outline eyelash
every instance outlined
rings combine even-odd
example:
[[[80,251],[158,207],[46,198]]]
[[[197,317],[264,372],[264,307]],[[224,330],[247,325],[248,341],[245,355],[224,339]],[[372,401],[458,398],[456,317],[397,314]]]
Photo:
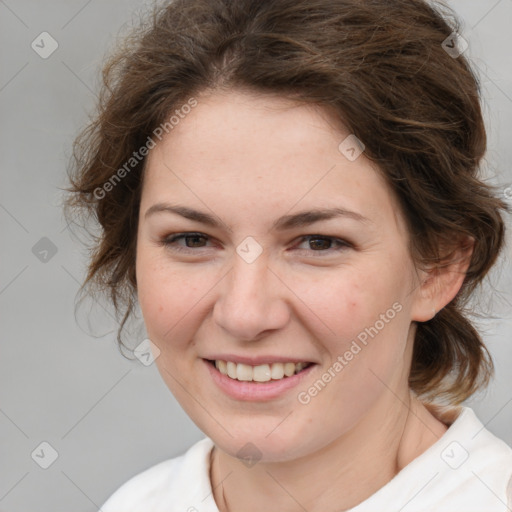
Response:
[[[190,253],[195,252],[195,249],[203,249],[206,247],[200,247],[196,248],[176,245],[177,240],[185,240],[188,238],[202,238],[209,240],[209,236],[198,232],[187,232],[185,233],[174,234],[166,237],[161,240],[161,245],[175,252]],[[329,236],[316,234],[314,235],[307,235],[300,237],[299,245],[306,241],[317,240],[323,240],[331,242],[338,245],[337,249],[330,247],[324,250],[310,250],[307,252],[316,253],[329,253],[333,251],[339,252],[353,247],[353,245],[344,240]]]

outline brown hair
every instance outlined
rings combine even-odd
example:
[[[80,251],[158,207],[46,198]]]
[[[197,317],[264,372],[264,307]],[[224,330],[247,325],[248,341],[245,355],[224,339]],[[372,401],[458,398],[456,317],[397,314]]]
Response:
[[[442,43],[459,27],[453,13],[443,5],[413,0],[177,0],[154,11],[149,21],[131,35],[103,69],[103,84],[97,116],[75,142],[70,194],[66,201],[66,214],[81,212],[92,215],[101,227],[101,234],[94,244],[85,285],[108,293],[121,320],[117,340],[122,344],[122,329],[137,305],[135,266],[136,234],[145,158],[125,163],[154,136],[159,125],[168,121],[170,114],[204,90],[236,88],[276,93],[325,107],[365,144],[365,156],[376,163],[397,197],[409,226],[411,254],[418,264],[443,263],[440,247],[450,247],[469,236],[476,241],[464,284],[455,298],[430,321],[418,323],[409,386],[426,400],[444,396],[458,404],[489,380],[493,368],[490,356],[466,312],[467,300],[497,259],[504,241],[504,223],[500,212],[508,207],[480,177],[479,164],[486,150],[486,135],[479,102],[479,84],[464,55],[451,57]]]

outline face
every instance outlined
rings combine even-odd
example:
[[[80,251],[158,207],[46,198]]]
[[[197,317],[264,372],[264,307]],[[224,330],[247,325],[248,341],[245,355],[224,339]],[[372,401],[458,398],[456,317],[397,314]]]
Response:
[[[193,421],[225,452],[234,455],[248,442],[255,444],[266,461],[289,460],[316,452],[355,428],[362,418],[389,394],[389,390],[405,385],[412,338],[411,322],[417,314],[418,277],[408,251],[408,232],[391,191],[364,153],[353,161],[352,152],[340,152],[339,145],[348,135],[319,107],[299,106],[281,97],[234,92],[227,94],[214,93],[198,97],[198,105],[157,144],[148,157],[141,201],[137,246],[136,271],[139,301],[149,337],[161,352],[155,362],[165,382]]]

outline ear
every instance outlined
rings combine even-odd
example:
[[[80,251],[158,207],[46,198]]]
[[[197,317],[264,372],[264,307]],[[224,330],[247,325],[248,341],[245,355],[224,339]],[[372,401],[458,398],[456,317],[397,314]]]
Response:
[[[449,252],[437,263],[424,270],[419,271],[419,284],[415,292],[415,297],[411,312],[411,321],[424,322],[431,319],[442,309],[453,300],[459,291],[465,278],[470,263],[475,241],[472,237],[467,237],[454,249]]]

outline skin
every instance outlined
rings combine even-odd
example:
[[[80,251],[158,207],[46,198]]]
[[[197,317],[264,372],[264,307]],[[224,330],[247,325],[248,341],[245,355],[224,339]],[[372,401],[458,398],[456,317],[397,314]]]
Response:
[[[163,379],[189,416],[214,442],[210,472],[214,497],[221,511],[301,510],[301,506],[310,512],[343,510],[355,506],[388,482],[399,471],[441,437],[447,428],[411,393],[407,385],[416,323],[428,320],[454,297],[461,285],[467,264],[456,262],[440,271],[418,269],[409,255],[407,228],[394,196],[373,164],[363,155],[351,162],[337,148],[350,133],[319,107],[299,105],[279,96],[234,91],[202,93],[195,108],[150,152],[145,170],[138,231],[136,271],[139,300],[150,340],[161,350],[156,362]],[[236,400],[223,394],[213,383],[203,358],[214,353],[254,356],[279,355],[316,363],[304,384],[275,399],[262,402]],[[307,405],[299,402],[296,395],[318,380],[366,327],[371,326],[397,302],[402,308]],[[277,218],[313,208],[342,207],[366,216],[367,222],[341,217],[283,231],[271,229]],[[162,202],[196,209],[214,216],[221,225],[214,228],[166,211],[145,216],[151,205]],[[236,247],[250,235],[264,248],[262,254],[250,265],[236,253]],[[248,469],[235,455],[249,441],[262,453],[258,463]],[[170,235],[196,231],[206,235],[189,248],[184,239],[166,247],[162,242]],[[305,235],[329,236],[349,242],[344,246],[322,242],[320,251]]]

